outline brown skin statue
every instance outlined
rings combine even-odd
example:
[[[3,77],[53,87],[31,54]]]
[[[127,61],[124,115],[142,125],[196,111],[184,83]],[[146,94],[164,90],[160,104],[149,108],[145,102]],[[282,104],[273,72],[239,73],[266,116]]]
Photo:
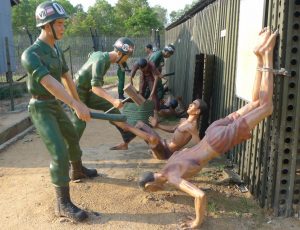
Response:
[[[187,180],[186,179],[195,175],[211,160],[219,156],[238,144],[246,140],[251,137],[251,131],[261,121],[272,114],[273,110],[273,104],[272,100],[273,92],[273,51],[278,33],[278,31],[272,33],[269,28],[264,28],[259,34],[259,39],[254,51],[257,58],[257,69],[252,96],[252,101],[240,109],[224,118],[216,121],[209,126],[203,139],[196,145],[191,148],[176,152],[171,156],[162,170],[158,173],[146,172],[142,175],[139,181],[139,185],[147,191],[156,191],[163,188],[163,184],[167,182],[171,184],[195,198],[195,206],[196,218],[180,224],[183,229],[187,229],[199,227],[203,222],[207,204],[207,199],[205,193]]]
[[[196,143],[200,142],[198,127],[198,121],[199,115],[205,111],[207,107],[206,103],[198,98],[192,102],[189,106],[187,113],[189,115],[187,119],[183,118],[178,125],[173,126],[169,126],[163,125],[158,123],[156,118],[152,117],[149,118],[149,122],[154,128],[158,128],[162,130],[173,134],[172,138],[168,141],[164,140],[153,130],[148,126],[141,121],[137,123],[136,127],[148,134],[148,141],[146,138],[146,142],[148,142],[153,156],[158,159],[168,159],[174,152],[179,150],[189,142],[193,138]]]

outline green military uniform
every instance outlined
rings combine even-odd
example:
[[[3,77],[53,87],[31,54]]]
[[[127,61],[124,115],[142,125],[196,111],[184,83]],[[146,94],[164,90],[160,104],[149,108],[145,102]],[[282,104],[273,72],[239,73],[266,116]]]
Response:
[[[160,73],[162,72],[162,68],[164,65],[164,59],[163,55],[162,50],[158,50],[160,51],[153,52],[151,56],[149,57],[149,61],[153,62]],[[157,84],[157,95],[159,100],[163,99],[164,95],[164,88],[162,83],[162,79],[160,78],[159,77]]]
[[[84,103],[90,108],[105,111],[114,106],[111,103],[104,99],[98,96],[91,91],[92,87],[102,86],[104,82],[103,78],[105,74],[109,68],[111,63],[109,57],[109,52],[104,52],[98,51],[93,53],[92,53],[88,60],[82,67],[75,75],[75,82],[80,99]],[[72,121],[80,138],[84,131],[86,126],[86,122],[82,121],[77,117],[76,113],[73,113]],[[129,132],[125,132],[117,126],[116,127],[120,132],[123,138],[124,142],[128,143],[135,135]],[[109,113],[121,113],[116,108]]]
[[[64,112],[60,102],[49,92],[44,88],[40,82],[43,77],[49,74],[61,83],[61,76],[69,70],[62,52],[56,45],[53,49],[49,45],[38,39],[33,45],[26,49],[22,55],[22,64],[28,74],[27,85],[29,93],[34,97],[30,101],[28,106],[31,118],[37,130],[51,155],[52,161],[51,159],[50,170],[52,183],[58,186],[67,186],[70,180],[69,175],[69,161],[80,161],[82,153],[80,149],[78,136],[74,127],[65,112]]]

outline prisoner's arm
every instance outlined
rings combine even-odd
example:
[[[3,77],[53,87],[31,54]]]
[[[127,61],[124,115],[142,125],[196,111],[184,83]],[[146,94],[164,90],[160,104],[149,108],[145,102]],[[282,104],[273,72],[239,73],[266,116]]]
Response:
[[[149,98],[152,98],[155,91],[157,87],[157,84],[159,76],[158,75],[154,75],[154,81],[151,93],[150,94]]]
[[[201,190],[191,183],[181,178],[174,177],[170,176],[168,179],[169,182],[181,190],[185,192],[191,196],[195,198],[194,202],[196,217],[191,223],[187,223],[184,225],[190,228],[194,228],[198,226],[200,226],[204,219],[207,204],[206,197],[205,193]]]
[[[161,129],[161,130],[171,133],[175,132],[175,131],[178,126],[179,125],[174,126],[170,126],[164,125],[159,124],[157,118],[150,116],[149,119],[149,123],[150,123],[152,127]]]
[[[154,81],[151,93],[149,97],[152,98],[153,95],[157,87],[157,85],[159,78],[162,78],[162,75],[161,74],[155,66],[155,64],[150,62],[149,64],[151,67],[151,71],[154,77]]]
[[[134,64],[131,71],[130,76],[130,84],[133,85],[133,79],[137,71],[138,67],[136,64]]]
[[[171,126],[159,124],[157,124],[157,128],[162,130],[166,132],[173,133],[174,133],[176,129],[178,126],[179,125]]]
[[[89,109],[84,105],[70,96],[63,86],[62,84],[61,84],[54,78],[50,75],[46,75],[41,79],[40,83],[54,96],[58,99],[62,101],[69,106],[74,109],[79,118],[85,121],[86,121],[90,120],[90,116]]]

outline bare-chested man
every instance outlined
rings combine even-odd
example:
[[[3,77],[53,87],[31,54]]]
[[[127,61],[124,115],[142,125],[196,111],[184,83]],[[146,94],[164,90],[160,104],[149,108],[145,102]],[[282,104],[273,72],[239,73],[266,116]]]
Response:
[[[269,28],[264,28],[259,34],[259,40],[254,52],[257,58],[257,70],[252,97],[252,101],[237,111],[222,119],[216,121],[210,125],[206,132],[206,136],[196,145],[189,149],[185,149],[179,152],[175,152],[167,162],[164,168],[158,173],[146,172],[140,177],[139,185],[147,191],[155,191],[163,188],[163,184],[168,182],[183,191],[187,193],[195,198],[195,206],[196,218],[183,223],[181,226],[184,229],[195,228],[201,225],[204,219],[206,208],[206,196],[204,192],[185,179],[197,174],[208,162],[226,152],[233,147],[251,137],[251,130],[265,118],[272,114],[273,110],[273,104],[272,100],[273,90],[273,52],[278,32],[272,33]]]
[[[203,113],[207,109],[207,105],[203,100],[197,99],[192,102],[189,106],[187,113],[189,115],[187,119],[183,118],[178,125],[173,126],[169,126],[163,125],[158,123],[156,118],[152,117],[149,118],[149,122],[154,128],[158,128],[167,132],[174,133],[170,141],[163,139],[151,128],[147,125],[142,122],[141,121],[137,123],[136,127],[145,132],[149,134],[149,140],[151,137],[151,141],[147,141],[154,157],[158,159],[168,159],[174,152],[179,150],[183,147],[193,138],[196,143],[200,142],[198,126],[198,121],[199,115]]]
[[[159,108],[159,100],[157,96],[157,85],[158,79],[163,77],[156,67],[154,63],[150,62],[143,58],[140,58],[133,66],[130,75],[130,82],[132,86],[133,84],[133,79],[138,69],[139,71],[140,69],[141,73],[139,85],[139,92],[143,97],[147,98],[146,95],[146,91],[147,87],[150,91],[150,94],[148,98],[148,100],[152,100],[154,104],[154,116],[157,117],[157,115]]]

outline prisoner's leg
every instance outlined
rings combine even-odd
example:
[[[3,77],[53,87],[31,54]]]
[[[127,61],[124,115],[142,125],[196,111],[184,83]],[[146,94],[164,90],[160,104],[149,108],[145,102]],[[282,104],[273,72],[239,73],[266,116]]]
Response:
[[[262,76],[262,72],[257,69],[264,67],[263,66],[263,55],[262,51],[268,40],[271,34],[270,28],[268,27],[266,27],[262,29],[259,34],[257,44],[253,51],[256,57],[257,61],[257,68],[255,76],[255,79],[253,87],[252,96],[252,101],[256,101],[259,100],[259,95],[261,83]]]
[[[114,106],[108,101],[98,96],[92,92],[90,92],[88,96],[88,102],[86,103],[88,106],[90,108],[98,110],[106,111],[112,107]],[[109,149],[114,150],[127,150],[128,148],[128,144],[135,136],[132,134],[128,132],[125,132],[121,129],[116,126],[122,137],[123,141],[124,142],[120,144]],[[120,114],[120,112],[118,109],[114,109],[109,113],[112,114]],[[110,123],[114,124],[111,122],[110,122]]]
[[[158,142],[159,141],[157,137],[150,134],[141,130],[142,129],[137,128],[132,126],[127,123],[123,122],[113,122],[115,125],[119,127],[125,131],[130,132],[141,138],[147,142],[151,145],[156,145]]]
[[[237,113],[242,116],[248,113],[259,106],[259,95],[261,83],[262,76],[262,72],[258,70],[263,67],[263,50],[271,34],[271,32],[269,28],[265,27],[260,32],[258,38],[257,44],[254,49],[253,51],[257,59],[257,64],[256,69],[257,67],[252,93],[252,102],[249,103],[243,107],[238,110]]]
[[[264,71],[262,75],[261,85],[259,95],[259,107],[258,107],[244,116],[248,125],[250,129],[253,129],[259,122],[272,113],[273,109],[272,97],[273,95],[273,71],[272,73],[273,67],[273,50],[275,45],[276,39],[278,32],[276,31],[277,32],[271,34],[265,46],[261,51],[263,58],[264,67],[271,71]]]

